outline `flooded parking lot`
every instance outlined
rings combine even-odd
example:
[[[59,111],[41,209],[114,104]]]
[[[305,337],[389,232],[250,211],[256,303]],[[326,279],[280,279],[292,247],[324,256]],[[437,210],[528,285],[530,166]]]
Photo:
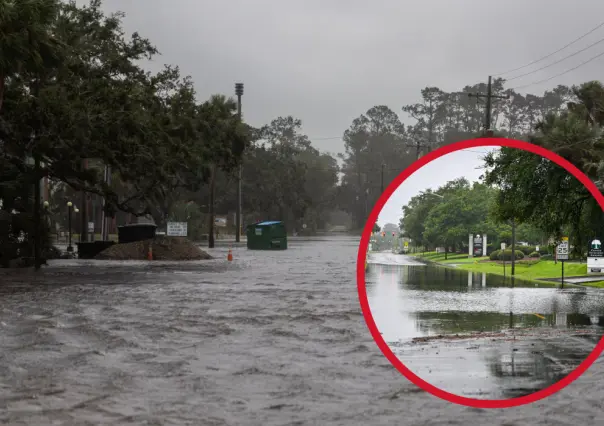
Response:
[[[374,343],[362,317],[356,290],[355,272],[358,238],[326,238],[293,241],[285,252],[251,252],[235,246],[233,264],[226,262],[227,246],[214,249],[215,261],[178,263],[59,261],[36,274],[26,271],[0,271],[0,423],[14,425],[356,425],[391,424],[416,426],[486,424],[495,426],[603,424],[604,367],[598,362],[587,374],[560,393],[540,403],[510,410],[477,410],[448,403],[418,389],[393,368]]]
[[[502,277],[419,264],[406,256],[383,253],[372,253],[366,279],[368,298],[374,319],[384,339],[398,358],[417,375],[439,388],[463,396],[485,399],[498,399],[522,396],[542,389],[558,381],[575,368],[587,357],[603,334],[604,316],[604,292],[577,288],[559,289]]]

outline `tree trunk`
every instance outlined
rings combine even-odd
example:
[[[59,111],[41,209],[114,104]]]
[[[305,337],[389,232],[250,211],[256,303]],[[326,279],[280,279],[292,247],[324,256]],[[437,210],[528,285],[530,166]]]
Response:
[[[80,242],[84,243],[88,241],[88,199],[86,191],[81,191],[81,196],[80,219]],[[81,165],[82,170],[85,171],[87,168],[87,160],[83,158]]]
[[[3,100],[5,85],[5,77],[4,75],[0,75],[0,112],[1,112],[3,104]]]
[[[40,160],[38,155],[34,153],[34,159],[35,163],[34,170],[34,203],[33,207],[34,219],[34,265],[36,270],[40,269],[42,261],[41,256],[41,247],[42,243],[41,232],[42,227],[41,224],[40,199],[41,197],[39,173],[40,169]]]

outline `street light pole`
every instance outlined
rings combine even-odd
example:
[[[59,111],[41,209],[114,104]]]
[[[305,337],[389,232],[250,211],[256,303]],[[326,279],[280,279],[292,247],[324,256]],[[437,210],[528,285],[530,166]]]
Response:
[[[241,197],[242,183],[242,159],[241,157],[238,172],[237,199],[236,224],[236,242],[240,242],[241,232],[241,219],[242,201]],[[242,106],[241,99],[244,91],[244,87],[243,83],[235,83],[235,91],[237,96],[238,102],[238,117],[240,123],[242,116],[241,107]]]
[[[70,200],[67,204],[68,210],[68,245],[67,250],[68,254],[73,252],[72,241],[72,208],[73,204]]]

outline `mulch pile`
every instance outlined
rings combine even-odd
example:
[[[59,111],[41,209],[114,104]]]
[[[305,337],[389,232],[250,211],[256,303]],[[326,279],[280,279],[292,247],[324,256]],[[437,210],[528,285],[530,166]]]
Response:
[[[95,258],[102,260],[147,260],[150,243],[152,250],[153,260],[170,261],[204,260],[213,258],[198,246],[185,238],[160,236],[150,240],[146,240],[129,243],[116,244],[99,253]]]

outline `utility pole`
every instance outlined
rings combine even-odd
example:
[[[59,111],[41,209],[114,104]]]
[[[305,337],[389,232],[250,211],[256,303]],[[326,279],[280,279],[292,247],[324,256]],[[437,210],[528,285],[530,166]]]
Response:
[[[484,126],[484,135],[487,136],[490,134],[491,128],[492,102],[493,99],[509,99],[509,95],[493,95],[492,90],[492,78],[490,75],[488,78],[487,90],[487,94],[477,93],[469,93],[468,96],[471,97],[476,97],[478,101],[481,98],[486,98],[486,112]]]
[[[381,168],[381,191],[383,194],[384,190],[384,171],[385,165],[386,164],[382,163]]]
[[[241,197],[242,181],[242,160],[241,158],[238,170],[237,200],[236,223],[236,242],[240,242],[241,230],[241,219],[242,201]],[[240,123],[242,116],[241,109],[241,99],[244,91],[244,87],[243,83],[235,83],[235,91],[237,96],[238,102],[238,117]]]

